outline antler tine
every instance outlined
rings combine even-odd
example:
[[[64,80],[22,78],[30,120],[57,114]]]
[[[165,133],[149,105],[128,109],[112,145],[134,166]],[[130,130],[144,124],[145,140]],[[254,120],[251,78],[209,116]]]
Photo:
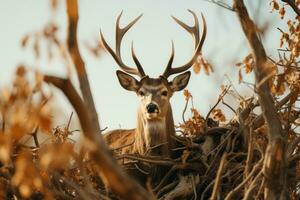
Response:
[[[189,12],[193,15],[194,19],[194,26],[189,26],[177,18],[173,16],[172,17],[176,22],[191,34],[192,34],[193,37],[195,41],[195,48],[197,47],[199,40],[199,22],[197,16],[193,11],[188,9]]]
[[[174,43],[172,39],[171,44],[172,44],[171,49],[171,55],[169,60],[167,66],[163,75],[163,77],[165,77],[165,73],[170,70],[172,69],[172,65],[174,58],[175,51],[174,48]]]
[[[144,70],[143,69],[140,63],[135,55],[133,57],[134,60],[136,65],[137,65],[137,69],[135,68],[130,67],[124,64],[121,58],[121,42],[123,37],[126,33],[142,16],[142,14],[140,15],[132,21],[126,26],[124,28],[120,28],[120,19],[122,15],[123,11],[122,11],[117,18],[116,25],[116,44],[115,53],[114,51],[108,44],[105,40],[103,35],[101,31],[100,32],[101,40],[104,46],[112,56],[117,63],[120,67],[121,69],[130,74],[137,75],[141,77],[145,76]]]
[[[194,26],[189,26],[178,19],[174,17],[173,18],[176,22],[186,30],[194,37],[195,43],[195,50],[193,55],[191,59],[185,64],[179,67],[173,68],[172,67],[172,62],[170,63],[171,60],[173,60],[173,58],[171,59],[170,57],[170,60],[163,75],[166,78],[173,74],[180,73],[189,69],[194,63],[201,50],[206,37],[207,29],[207,27],[205,19],[203,15],[204,14],[201,14],[203,23],[203,32],[200,40],[199,28],[199,24],[198,19],[196,15],[193,11],[189,10],[188,11],[192,14],[194,18],[195,24]]]
[[[130,28],[142,17],[142,14],[137,17],[126,26],[124,28],[120,28],[120,21],[123,11],[122,11],[117,18],[116,25],[116,51],[117,55],[118,55],[122,54],[120,53],[121,41],[123,37]]]
[[[133,43],[133,42],[132,40],[131,46],[131,50],[133,59],[137,67],[139,72],[140,72],[141,76],[142,77],[146,76],[141,64],[140,64],[139,60],[138,60],[134,50]]]

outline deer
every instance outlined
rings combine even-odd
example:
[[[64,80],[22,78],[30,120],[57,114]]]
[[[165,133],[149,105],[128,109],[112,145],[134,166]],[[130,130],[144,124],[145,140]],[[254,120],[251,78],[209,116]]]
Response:
[[[128,66],[122,61],[121,54],[121,41],[126,33],[142,16],[141,14],[123,28],[120,27],[121,12],[117,18],[116,23],[116,39],[115,50],[107,43],[101,30],[100,33],[101,41],[104,47],[110,54],[121,69],[116,71],[116,75],[121,86],[126,90],[135,92],[140,102],[137,113],[137,125],[135,129],[126,130],[120,129],[110,131],[104,134],[104,136],[110,148],[115,149],[126,147],[122,153],[134,153],[142,155],[158,155],[167,157],[171,156],[174,145],[173,137],[175,136],[175,128],[170,100],[175,92],[183,90],[188,84],[191,74],[189,70],[192,67],[200,53],[206,37],[207,29],[205,18],[201,14],[203,23],[202,35],[200,38],[199,22],[196,14],[192,11],[188,10],[192,15],[194,19],[194,25],[190,26],[181,21],[177,17],[171,16],[180,26],[193,36],[195,44],[193,54],[187,63],[177,67],[173,67],[174,54],[174,43],[172,39],[171,54],[166,67],[162,75],[157,78],[152,78],[147,75],[137,57],[132,42],[131,47],[131,55],[136,66]],[[177,75],[170,81],[167,79],[172,75]],[[138,76],[139,80],[134,77]]]

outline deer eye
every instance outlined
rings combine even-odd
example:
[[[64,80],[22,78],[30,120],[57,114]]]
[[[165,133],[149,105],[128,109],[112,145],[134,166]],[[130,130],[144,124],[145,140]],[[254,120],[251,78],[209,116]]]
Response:
[[[145,94],[143,91],[139,91],[139,95],[142,96],[146,95]]]
[[[166,91],[164,91],[160,94],[163,96],[167,96],[168,94],[168,92]]]

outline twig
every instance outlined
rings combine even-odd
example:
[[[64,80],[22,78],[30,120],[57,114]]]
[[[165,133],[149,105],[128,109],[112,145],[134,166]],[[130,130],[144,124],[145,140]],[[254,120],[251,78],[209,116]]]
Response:
[[[225,137],[224,140],[215,148],[208,153],[208,155],[212,154],[213,152],[219,149],[221,149],[221,148],[227,141],[234,133],[234,131],[230,131],[232,132],[229,132],[227,136],[226,135],[226,139]]]
[[[205,195],[210,188],[214,185],[215,181],[215,179],[211,181],[204,190],[201,195],[201,200],[204,200],[205,196]]]
[[[158,191],[157,195],[158,197],[162,196],[165,192],[170,190],[173,189],[177,184],[178,186],[179,181],[177,180],[175,181],[174,181],[164,187],[159,191]]]
[[[40,147],[38,139],[37,134],[39,127],[36,127],[33,133],[31,134],[34,140],[36,147]]]
[[[254,146],[253,141],[253,131],[251,126],[250,128],[249,135],[248,148],[247,157],[245,166],[244,177],[247,177],[249,173],[251,164],[253,157],[253,150]]]
[[[228,154],[224,153],[221,160],[220,165],[218,170],[217,175],[215,179],[215,183],[213,189],[212,194],[210,198],[210,200],[217,200],[218,195],[220,188],[221,180],[221,176],[223,172],[223,170],[225,166],[227,155]]]
[[[256,106],[253,102],[252,104],[253,98],[251,98],[247,105],[239,114],[240,130],[242,134],[243,138],[244,145],[247,145],[248,143],[250,133],[250,129],[249,122],[247,120],[250,114],[255,107]]]
[[[262,175],[262,170],[261,170],[254,179],[247,190],[246,189],[245,194],[243,200],[248,200],[253,199],[254,194],[253,196],[253,194],[255,190],[258,186],[259,185],[259,181],[261,181],[261,178],[263,174]]]
[[[188,98],[185,103],[185,104],[182,114],[182,119],[184,123],[186,123],[185,118],[185,112],[186,112],[189,100],[189,98]]]
[[[205,118],[205,126],[204,130],[206,131],[208,127],[208,119],[213,110],[216,108],[223,98],[227,93],[230,88],[229,86],[228,88],[224,89],[224,90],[219,96],[217,101],[214,106],[210,109]]]
[[[300,10],[295,3],[295,0],[282,0],[282,2],[284,2],[291,6],[292,8],[299,17],[300,15]]]
[[[263,176],[260,186],[260,188],[259,188],[257,193],[254,199],[259,199],[259,196],[262,195],[265,182],[265,180]]]
[[[193,175],[192,177],[192,181],[194,196],[194,200],[197,200],[197,196],[196,185],[195,180]]]
[[[273,63],[276,65],[287,68],[290,68],[291,70],[291,68],[296,70],[297,68],[297,66],[292,65],[293,61],[294,60],[289,61],[289,62],[284,64],[279,62],[276,62],[275,60],[268,56],[267,58]]]
[[[125,144],[115,148],[112,148],[111,151],[117,151],[126,147],[130,146],[134,144],[134,141],[128,144]]]
[[[288,102],[289,102],[291,97],[295,94],[295,91],[292,91],[282,99],[276,104],[276,108],[278,109],[280,108]],[[259,115],[252,123],[253,130],[257,129],[258,128],[263,125],[265,121],[264,122],[264,118],[263,115]]]
[[[233,12],[235,11],[234,8],[225,3],[221,1],[211,0],[203,0],[205,1],[216,4],[217,5],[221,7],[230,11],[234,11]]]
[[[261,159],[253,168],[252,170],[246,178],[237,186],[229,192],[225,198],[225,200],[229,200],[233,199],[233,198],[237,193],[241,191],[244,186],[253,176],[259,168],[260,167],[261,167],[263,159]]]
[[[172,166],[176,164],[172,159],[166,158],[162,158],[155,156],[145,156],[134,154],[124,154],[117,156],[117,159],[129,159],[141,161],[153,164],[156,164],[164,166]]]
[[[150,173],[151,172],[147,172],[139,167],[137,163],[134,164],[134,165],[136,168],[137,169],[142,173],[146,175],[149,175]]]
[[[149,153],[150,152],[154,149],[158,148],[167,144],[169,143],[167,142],[163,142],[165,143],[161,143],[151,147],[149,147],[149,150],[148,148],[145,154]]]
[[[177,167],[173,166],[172,167],[161,180],[160,182],[154,189],[155,192],[160,191],[161,187],[163,187],[163,185],[166,181],[169,177],[170,179],[170,177],[175,170],[176,168]]]
[[[179,182],[174,189],[173,189],[168,193],[161,198],[159,199],[183,199],[186,197],[190,196],[193,192],[193,188],[191,183],[192,181],[193,174],[189,174],[185,176],[181,175],[179,175]],[[198,184],[200,180],[198,175],[197,177],[196,175],[195,179],[195,183]]]
[[[68,123],[66,127],[67,132],[68,131],[71,123],[72,115],[73,117],[73,112],[71,112],[71,114],[69,118]]]
[[[106,127],[100,130],[102,132],[103,132],[108,129],[107,125]]]
[[[286,152],[287,153],[287,157],[291,156],[294,151],[296,146],[300,143],[300,137],[299,136],[289,144]]]
[[[237,114],[235,110],[236,109],[234,109],[228,104],[223,100],[225,99],[222,99],[222,104],[223,104],[229,108],[235,115]]]

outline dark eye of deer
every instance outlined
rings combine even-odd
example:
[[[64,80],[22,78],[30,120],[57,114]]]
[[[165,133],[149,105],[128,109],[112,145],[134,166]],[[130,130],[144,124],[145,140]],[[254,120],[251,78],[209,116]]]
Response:
[[[145,94],[143,91],[139,91],[139,95],[142,96],[146,95]]]
[[[168,92],[167,91],[163,91],[161,94],[163,95],[161,96],[167,96],[168,94]]]

